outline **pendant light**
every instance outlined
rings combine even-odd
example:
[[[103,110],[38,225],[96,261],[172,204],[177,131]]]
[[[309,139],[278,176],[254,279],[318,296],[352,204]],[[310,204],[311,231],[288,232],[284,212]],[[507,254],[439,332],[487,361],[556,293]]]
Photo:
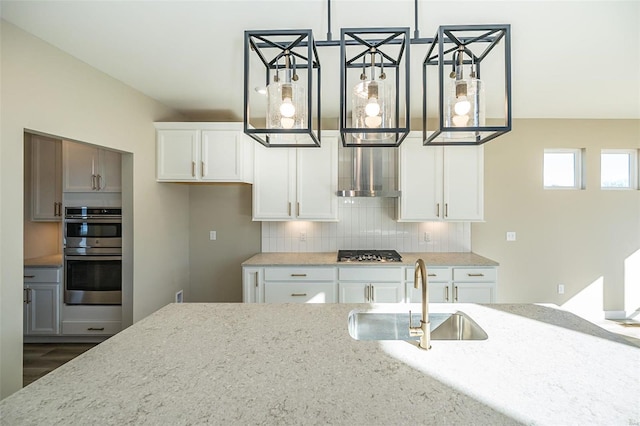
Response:
[[[509,25],[472,25],[468,26],[440,26],[423,63],[423,139],[425,145],[480,145],[511,130],[511,94]],[[480,79],[481,64],[492,68],[492,81],[497,95],[493,98],[496,102],[493,111],[498,113],[492,117],[491,124],[487,126],[487,105],[484,81]],[[434,73],[429,74],[429,66],[437,66],[438,106],[429,110],[430,80],[434,80]],[[428,117],[433,109],[438,111],[437,127],[432,131]],[[497,46],[504,46],[503,55],[489,55],[489,53],[501,53]],[[447,65],[451,65],[450,72],[446,74]],[[498,92],[503,88],[503,96]]]
[[[409,92],[408,88],[409,74],[409,28],[367,28],[365,29],[342,29],[340,45],[341,49],[341,67],[340,131],[344,147],[397,147],[409,133]]]
[[[245,98],[244,132],[266,147],[320,147],[320,130],[312,130],[313,119],[320,124],[320,66],[311,30],[278,30],[274,31],[245,31],[245,52],[244,94]],[[255,52],[255,62],[261,65],[262,71],[256,74],[251,68],[251,52]],[[261,75],[265,78],[266,88],[255,82]],[[317,90],[316,98],[317,105],[313,105],[311,94],[314,88]],[[255,108],[254,118],[251,114],[251,107]],[[250,90],[257,84],[257,90]]]

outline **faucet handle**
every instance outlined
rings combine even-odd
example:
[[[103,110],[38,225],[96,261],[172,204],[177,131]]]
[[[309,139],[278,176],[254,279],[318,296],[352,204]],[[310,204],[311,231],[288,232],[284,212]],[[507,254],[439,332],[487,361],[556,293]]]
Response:
[[[411,311],[410,309],[409,311],[409,335],[412,337],[417,337],[421,336],[425,333],[424,332],[421,326],[416,327],[412,326]]]

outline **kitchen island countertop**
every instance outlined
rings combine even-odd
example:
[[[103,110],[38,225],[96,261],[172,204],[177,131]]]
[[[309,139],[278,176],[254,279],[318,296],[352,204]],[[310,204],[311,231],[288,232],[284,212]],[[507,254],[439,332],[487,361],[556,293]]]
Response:
[[[431,304],[432,311],[464,311],[486,330],[489,338],[483,341],[432,341],[432,351],[421,351],[410,341],[354,341],[347,332],[347,316],[352,309],[368,309],[373,305],[327,304],[170,304],[0,402],[1,423],[14,425],[67,424],[261,424],[587,424],[632,425],[640,423],[640,349],[621,338],[558,308],[534,305]],[[379,305],[381,309],[404,310],[410,307],[405,305]]]
[[[409,265],[413,266],[418,258],[422,258],[425,262],[427,266],[498,266],[497,262],[474,253],[466,252],[428,252],[424,253],[414,252],[401,252],[402,262],[337,262],[337,252],[311,252],[307,253],[287,252],[264,252],[253,256],[242,263],[243,266],[334,266],[405,266]]]

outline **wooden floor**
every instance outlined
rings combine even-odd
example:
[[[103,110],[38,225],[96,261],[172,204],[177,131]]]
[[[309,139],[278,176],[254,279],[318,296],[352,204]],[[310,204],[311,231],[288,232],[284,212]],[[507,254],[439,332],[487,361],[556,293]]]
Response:
[[[67,362],[79,355],[95,346],[98,343],[49,343],[43,344],[25,343],[23,346],[23,387],[42,377]]]

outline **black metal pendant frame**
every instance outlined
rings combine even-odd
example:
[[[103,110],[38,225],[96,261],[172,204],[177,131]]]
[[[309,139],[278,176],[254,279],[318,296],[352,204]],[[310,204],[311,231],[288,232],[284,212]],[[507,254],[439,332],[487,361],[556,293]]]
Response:
[[[320,147],[321,97],[320,63],[311,29],[294,30],[261,30],[245,31],[244,42],[244,133],[248,135],[266,147],[281,147],[286,148],[297,147]],[[265,69],[265,79],[266,85],[270,84],[272,73],[278,70],[278,61],[288,54],[295,57],[297,70],[306,70],[307,106],[307,116],[305,129],[273,129],[254,127],[251,123],[249,94],[251,89],[250,74],[250,55],[252,51],[256,53]],[[270,134],[307,134],[309,142],[292,144],[272,143]],[[312,96],[314,73],[317,80],[316,93]],[[312,128],[314,118],[318,126],[317,133]],[[314,109],[314,99],[316,104]]]
[[[410,97],[409,83],[410,71],[410,40],[408,27],[401,27],[397,28],[341,28],[340,51],[341,70],[340,79],[340,107],[339,126],[343,147],[398,147],[409,133],[410,117],[409,101]],[[347,90],[356,85],[348,81],[348,68],[363,68],[362,58],[373,49],[382,56],[381,62],[376,62],[374,66],[382,66],[394,69],[395,79],[395,97],[394,120],[396,127],[384,127],[368,129],[348,127]],[[351,141],[350,135],[358,133],[395,133],[395,143],[355,143]],[[403,127],[397,126],[400,121],[400,76],[404,74],[404,97],[403,101],[405,118]],[[363,47],[355,56],[347,58],[346,45]],[[384,46],[400,45],[398,53],[391,53]],[[372,64],[365,64],[369,68]],[[404,73],[401,72],[404,66]]]
[[[511,106],[511,69],[510,24],[501,25],[462,25],[440,26],[431,44],[423,63],[423,145],[480,145],[510,131],[512,127]],[[481,65],[489,53],[500,50],[494,48],[499,45],[502,40],[504,48],[504,102],[505,110],[503,126],[453,127],[445,126],[445,89],[446,85],[445,72],[445,66],[453,66],[453,58],[446,59],[446,56],[461,49],[472,58],[476,68],[477,77],[480,78]],[[427,128],[427,119],[429,115],[427,97],[429,90],[427,71],[427,66],[438,66],[438,93],[439,105],[438,128],[432,133]],[[437,139],[445,132],[451,135],[475,132],[475,140],[468,140],[449,138],[445,141]],[[476,54],[469,47],[472,43],[478,51],[478,46],[482,46],[480,54]],[[463,64],[472,64],[471,59],[466,59]]]

